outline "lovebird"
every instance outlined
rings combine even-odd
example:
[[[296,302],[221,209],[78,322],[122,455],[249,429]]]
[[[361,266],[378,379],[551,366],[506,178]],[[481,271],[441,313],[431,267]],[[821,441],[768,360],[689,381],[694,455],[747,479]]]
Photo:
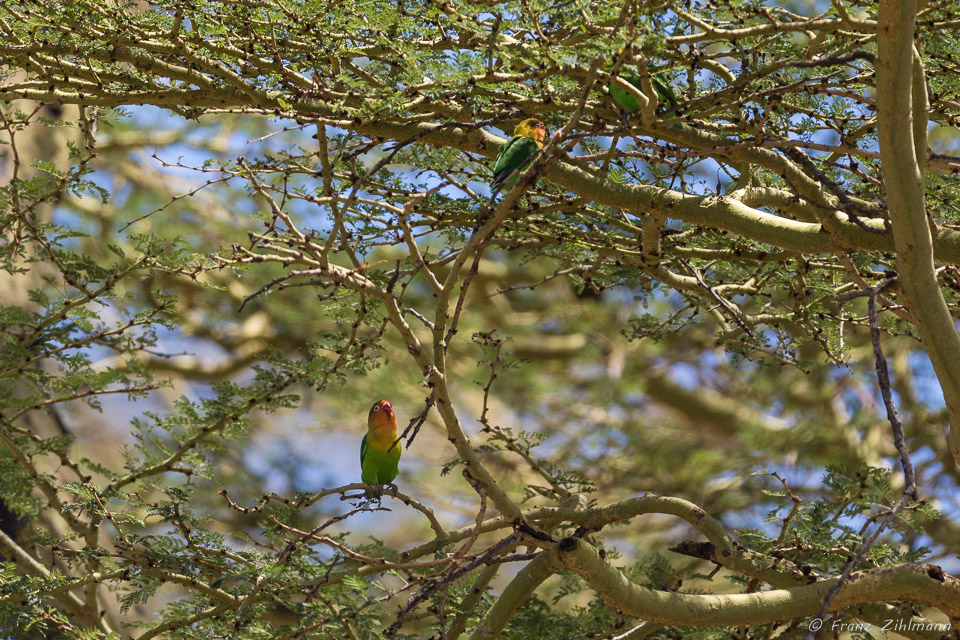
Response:
[[[401,446],[398,440],[397,420],[390,401],[382,400],[375,403],[371,408],[368,415],[368,432],[362,439],[360,451],[361,478],[364,483],[372,485],[390,485],[398,474],[398,465],[401,454]]]
[[[492,190],[498,191],[504,188],[509,189],[515,185],[519,176],[529,167],[537,151],[543,147],[548,132],[543,122],[535,118],[528,118],[519,123],[515,128],[513,137],[504,145],[500,147],[493,171]]]
[[[658,111],[665,115],[676,108],[678,102],[675,92],[669,82],[670,78],[665,72],[659,72],[651,75],[651,81],[658,98]],[[616,85],[611,83],[608,88],[610,95],[618,106],[625,110],[635,110],[641,107],[640,103],[627,91]],[[618,76],[642,92],[641,77],[635,68],[623,64],[618,71]]]

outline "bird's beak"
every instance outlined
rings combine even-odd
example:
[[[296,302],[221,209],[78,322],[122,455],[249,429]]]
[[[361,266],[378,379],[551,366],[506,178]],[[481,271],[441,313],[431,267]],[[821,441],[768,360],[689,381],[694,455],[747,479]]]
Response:
[[[392,413],[392,406],[390,402],[386,401],[384,401],[381,406],[385,413],[389,414],[388,415]]]

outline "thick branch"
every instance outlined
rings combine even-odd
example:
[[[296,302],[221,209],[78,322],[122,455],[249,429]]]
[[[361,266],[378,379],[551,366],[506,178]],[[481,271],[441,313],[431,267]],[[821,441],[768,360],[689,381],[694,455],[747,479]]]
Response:
[[[679,553],[712,562],[730,570],[758,579],[778,589],[788,589],[813,583],[823,579],[807,566],[802,567],[788,560],[780,558],[773,558],[740,546],[730,549],[730,553],[720,553],[712,543],[686,540],[669,550]],[[906,618],[907,613],[891,605],[879,602],[866,604],[857,607],[857,617],[878,627],[883,627],[888,621],[899,617]],[[932,621],[917,614],[911,614],[906,621],[911,623],[911,631],[903,630],[897,631],[906,637],[927,640],[939,640],[942,636],[941,631],[933,629],[923,629]]]
[[[556,555],[547,551],[543,551],[529,563],[514,577],[488,612],[483,622],[471,636],[471,640],[481,640],[497,638],[517,611],[538,586],[561,567]]]
[[[921,167],[917,160],[914,119],[926,123],[926,102],[916,103],[921,93],[914,91],[914,83],[923,79],[914,77],[913,45],[916,9],[916,0],[883,0],[880,5],[878,36],[879,60],[877,75],[879,141],[885,188],[896,249],[900,283],[906,303],[938,377],[951,418],[949,446],[955,460],[960,465],[960,337],[937,281],[934,264],[934,245],[924,204],[925,190]]]
[[[629,580],[615,567],[602,558],[594,547],[577,538],[565,538],[550,553],[556,553],[562,566],[572,570],[585,579],[609,606],[633,616],[657,623],[688,626],[738,626],[786,620],[812,616],[819,610],[821,601],[836,579],[798,587],[754,593],[722,595],[688,595],[640,587]],[[903,564],[854,573],[838,594],[831,609],[838,610],[850,605],[896,599],[908,599],[937,607],[950,616],[960,615],[960,581],[944,574],[932,565]]]

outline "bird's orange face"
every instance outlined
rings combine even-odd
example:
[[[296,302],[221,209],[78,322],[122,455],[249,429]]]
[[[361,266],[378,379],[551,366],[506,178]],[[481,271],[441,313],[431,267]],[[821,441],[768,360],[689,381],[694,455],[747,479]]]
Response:
[[[388,430],[395,429],[397,424],[396,417],[390,402],[386,400],[382,400],[375,403],[371,408],[368,415],[368,428],[373,429],[384,429]]]
[[[544,123],[539,121],[534,125],[534,136],[539,143],[543,144],[546,138],[548,131]]]
[[[547,136],[548,132],[544,122],[540,121],[535,118],[528,118],[518,124],[513,134],[533,138],[542,146]]]

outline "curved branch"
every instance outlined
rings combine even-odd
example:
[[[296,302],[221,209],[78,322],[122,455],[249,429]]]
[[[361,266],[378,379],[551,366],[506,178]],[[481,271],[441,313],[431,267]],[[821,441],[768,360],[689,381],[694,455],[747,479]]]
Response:
[[[562,566],[575,572],[586,580],[609,606],[633,616],[657,623],[687,626],[733,626],[764,623],[812,616],[818,612],[821,601],[837,579],[833,579],[793,588],[753,593],[722,595],[688,595],[640,587],[629,580],[617,569],[600,556],[596,549],[577,538],[565,538],[551,551]],[[837,595],[830,610],[838,610],[851,605],[898,599],[908,599],[936,607],[951,617],[960,616],[960,581],[931,565],[903,564],[854,573]]]
[[[775,558],[738,546],[732,549],[730,553],[719,553],[717,548],[711,543],[686,540],[669,550],[685,555],[709,561],[735,572],[760,580],[778,589],[789,589],[822,580],[823,576],[817,575],[807,567],[802,567],[784,558]],[[907,612],[885,603],[876,602],[862,605],[857,607],[857,618],[881,628],[889,621],[899,616],[906,618]],[[907,637],[925,640],[942,640],[941,630],[923,628],[930,624],[931,620],[911,612],[908,621],[910,630],[897,631]]]
[[[547,171],[547,179],[578,194],[589,194],[597,203],[611,205],[639,215],[654,209],[687,222],[726,230],[785,249],[813,253],[831,252],[837,248],[894,251],[895,245],[880,219],[853,219],[837,210],[818,209],[819,217],[831,232],[826,235],[822,224],[798,222],[760,211],[728,198],[692,196],[648,185],[616,184],[569,164],[556,164]],[[299,98],[293,106],[284,104],[288,96],[280,91],[242,91],[220,85],[210,90],[168,89],[118,91],[93,85],[82,92],[55,75],[41,87],[27,84],[8,85],[0,89],[0,99],[28,98],[46,102],[114,106],[146,104],[175,109],[243,110],[252,113],[270,113],[304,122],[324,123],[388,139],[403,140],[428,132],[421,140],[431,145],[452,147],[493,158],[503,139],[485,132],[425,123],[353,118],[338,105],[361,106],[360,97],[331,96],[324,100]],[[738,150],[724,150],[726,140],[686,127],[675,134],[695,147],[706,147],[713,154],[756,164],[786,177],[807,199],[824,207],[831,201],[816,180],[784,156],[760,147]],[[960,233],[942,229],[933,242],[939,260],[960,264]],[[839,19],[800,22],[805,27],[831,31],[842,26]],[[749,28],[762,31],[800,28],[784,23]],[[422,113],[443,113],[442,104],[425,104],[416,110]],[[119,51],[119,59],[134,62],[133,54],[126,48]],[[0,48],[0,54],[17,55],[19,48]],[[899,96],[910,95],[909,82],[900,88]],[[723,39],[731,37],[731,30],[718,30]],[[208,73],[226,74],[218,67],[207,69]],[[909,135],[909,128],[900,130],[902,135]]]
[[[505,588],[498,599],[487,613],[483,622],[471,636],[471,640],[483,640],[497,638],[520,607],[541,583],[562,567],[554,553],[543,551],[524,567]]]
[[[896,248],[893,237],[885,233],[882,219],[858,219],[859,224],[841,211],[824,211],[822,215],[830,217],[830,234],[822,224],[796,221],[753,208],[728,196],[696,196],[651,185],[616,183],[582,169],[569,162],[558,162],[547,170],[545,177],[554,183],[600,204],[612,206],[640,216],[654,210],[685,222],[731,232],[784,249],[806,253],[830,253],[840,249],[853,249],[894,252]],[[422,141],[433,146],[452,147],[493,158],[505,140],[485,131],[468,131],[456,128],[439,128],[436,124],[377,121],[358,125],[354,128],[363,133],[397,139],[404,139],[431,128],[435,131],[422,136]],[[934,247],[938,260],[960,264],[960,233],[943,228],[934,240]],[[865,226],[877,232],[865,231]]]
[[[960,465],[960,337],[936,278],[934,262],[934,243],[924,203],[925,189],[920,161],[926,156],[925,136],[927,117],[926,91],[916,88],[924,85],[921,66],[914,63],[915,0],[884,0],[880,5],[878,38],[879,60],[877,74],[879,142],[885,189],[897,255],[899,278],[905,301],[940,383],[950,416],[951,426],[948,444],[956,462]]]

